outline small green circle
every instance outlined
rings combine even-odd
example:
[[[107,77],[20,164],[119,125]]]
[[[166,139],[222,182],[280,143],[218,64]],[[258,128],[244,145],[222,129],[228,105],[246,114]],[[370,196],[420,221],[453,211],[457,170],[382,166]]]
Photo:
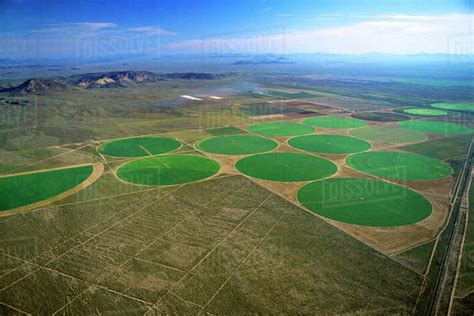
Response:
[[[332,175],[337,172],[337,166],[329,160],[319,157],[307,154],[283,152],[272,152],[245,157],[237,162],[236,167],[242,173],[255,178],[274,181],[291,182],[307,181],[321,179]]]
[[[117,170],[117,176],[123,180],[134,184],[149,185],[172,185],[186,183],[201,180],[210,177],[219,171],[220,167],[216,161],[204,157],[193,155],[164,155],[144,158],[126,163]]]
[[[464,134],[472,132],[472,129],[466,126],[450,122],[439,121],[425,120],[413,120],[411,121],[406,121],[398,123],[400,127],[416,131],[437,134],[449,135],[456,134]]]
[[[445,110],[434,109],[424,108],[410,108],[408,109],[404,109],[403,112],[404,113],[412,115],[421,116],[446,116],[450,114]]]
[[[474,112],[474,103],[434,103],[436,104],[431,104],[432,107],[437,108],[448,110]]]
[[[385,178],[401,180],[432,180],[444,178],[452,174],[453,170],[450,166],[439,160],[432,158],[411,153],[395,152],[365,152],[363,153],[355,154],[347,158],[347,164],[359,171],[369,174]]]
[[[270,122],[268,123],[264,123],[252,125],[246,128],[248,131],[259,134],[270,136],[294,136],[308,134],[312,133],[316,130],[314,128],[303,124],[290,122]]]
[[[319,135],[313,135],[301,136],[290,139],[287,143],[292,147],[310,152],[330,154],[347,154],[365,151],[371,148],[371,146],[368,142],[349,136],[317,134]]]
[[[232,136],[224,136],[212,137],[199,142],[195,145],[200,149],[206,152],[225,155],[243,155],[259,153],[269,151],[276,148],[278,145],[275,141],[265,138],[257,136],[245,135],[234,135]]]
[[[350,224],[365,226],[388,227],[407,225],[416,223],[430,216],[432,209],[431,203],[420,194],[405,187],[377,180],[362,178],[332,178],[310,183],[301,188],[297,194],[298,201],[306,208],[321,216],[334,220]]]
[[[396,144],[416,142],[422,141],[428,138],[425,134],[397,127],[390,127],[370,126],[351,130],[349,133],[354,136],[366,140],[381,143]]]
[[[332,129],[336,129],[353,128],[365,126],[368,124],[363,121],[349,117],[325,116],[321,116],[319,117],[314,117],[306,119],[302,122],[317,127]]]
[[[172,138],[156,137],[135,137],[133,138],[128,138],[109,141],[99,146],[98,151],[105,155],[115,157],[142,157],[161,154],[173,151],[177,149],[181,146],[180,142]]]

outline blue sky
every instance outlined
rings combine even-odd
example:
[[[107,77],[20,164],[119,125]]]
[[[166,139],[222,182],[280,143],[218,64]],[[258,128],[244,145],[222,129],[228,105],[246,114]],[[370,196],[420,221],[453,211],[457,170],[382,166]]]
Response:
[[[307,53],[313,52],[355,54],[378,52],[383,53],[472,53],[473,1],[401,0],[396,1],[380,0],[334,0],[328,1],[308,0],[252,0],[137,1],[71,0],[56,1],[46,0],[0,0],[0,57],[34,58],[79,56],[96,57],[132,54],[155,55],[166,53]]]

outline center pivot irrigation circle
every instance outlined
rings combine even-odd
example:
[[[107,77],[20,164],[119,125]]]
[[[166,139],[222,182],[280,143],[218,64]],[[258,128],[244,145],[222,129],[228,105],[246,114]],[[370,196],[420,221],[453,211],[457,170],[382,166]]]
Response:
[[[99,146],[98,151],[105,155],[115,157],[142,157],[161,154],[173,151],[177,149],[181,146],[180,142],[172,138],[156,137],[135,137],[133,138],[128,138],[109,141]]]
[[[243,158],[237,162],[236,167],[242,173],[255,178],[274,181],[289,182],[310,181],[324,178],[332,175],[337,172],[337,166],[329,160],[311,155],[307,154],[284,152],[274,152],[270,153],[259,154]]]
[[[469,133],[473,131],[472,129],[466,126],[450,122],[437,121],[427,120],[414,120],[401,122],[399,124],[400,127],[416,131],[437,134],[451,135],[460,134],[464,134]]]
[[[451,167],[440,160],[412,153],[394,152],[365,152],[353,155],[347,158],[347,163],[355,169],[368,174],[391,179],[402,180],[432,180],[444,178],[452,174],[453,170]]]
[[[362,139],[379,143],[386,143],[393,144],[404,143],[417,142],[425,140],[429,137],[426,134],[405,129],[397,127],[368,126],[362,128],[354,129],[349,132],[352,135],[361,139]]]
[[[420,116],[445,116],[449,115],[448,111],[439,109],[427,108],[409,108],[403,110],[403,113],[411,115]]]
[[[206,139],[197,143],[196,147],[206,152],[210,153],[226,155],[244,155],[260,153],[275,149],[279,145],[274,141],[263,137],[246,135],[234,135],[232,136],[219,136]]]
[[[448,110],[461,111],[474,112],[474,103],[434,103],[436,104],[431,104],[432,107],[442,109]]]
[[[297,194],[297,198],[303,206],[321,216],[334,220],[346,223],[365,226],[386,227],[400,226],[416,223],[428,217],[432,212],[432,207],[430,202],[420,194],[407,188],[382,181],[362,178],[334,178],[313,182],[302,187]]]
[[[289,122],[271,122],[267,123],[255,124],[248,127],[247,128],[248,131],[259,134],[270,136],[294,136],[308,134],[312,133],[316,130],[314,128],[304,124]]]
[[[336,129],[353,128],[362,127],[367,125],[367,122],[349,117],[327,116],[322,116],[318,117],[314,117],[306,119],[302,122],[317,127],[332,129]]]
[[[186,183],[201,180],[209,177],[217,173],[220,168],[219,164],[215,161],[204,157],[193,155],[165,155],[161,156],[150,157],[132,161],[121,166],[117,171],[117,176],[123,180],[134,184],[149,185],[172,185]]]
[[[365,151],[371,148],[371,145],[367,142],[350,136],[332,135],[326,135],[319,134],[315,135],[300,136],[293,138],[288,141],[288,144],[292,147],[310,152],[330,154],[347,154]]]

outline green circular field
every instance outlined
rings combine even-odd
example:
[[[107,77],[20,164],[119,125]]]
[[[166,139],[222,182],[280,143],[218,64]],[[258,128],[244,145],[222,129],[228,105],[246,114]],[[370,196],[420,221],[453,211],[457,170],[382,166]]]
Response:
[[[386,182],[361,178],[333,178],[329,179],[313,182],[302,187],[297,194],[298,201],[308,209],[324,217],[345,223],[365,226],[388,227],[406,225],[416,223],[430,216],[432,209],[431,203],[422,195],[407,188]]]
[[[446,116],[450,114],[445,110],[438,109],[420,108],[408,108],[410,109],[405,109],[404,108],[403,113],[411,115],[420,116]]]
[[[310,152],[332,154],[347,154],[365,151],[371,148],[371,146],[368,142],[349,136],[317,134],[319,135],[313,135],[301,136],[290,139],[287,143],[292,147]]]
[[[259,154],[243,158],[237,162],[236,167],[242,173],[255,178],[274,181],[289,182],[307,181],[321,179],[333,175],[337,170],[337,166],[329,160],[311,155],[305,154],[285,152],[274,152],[270,153]]]
[[[243,155],[261,153],[274,149],[279,145],[274,141],[263,137],[246,135],[235,135],[231,136],[222,136],[212,137],[196,143],[196,147],[206,152],[225,155]]]
[[[451,135],[454,134],[464,134],[469,133],[473,131],[472,129],[466,126],[450,122],[437,121],[425,120],[414,120],[401,122],[399,124],[400,127],[415,131],[437,134]]]
[[[248,131],[259,134],[270,136],[294,136],[308,134],[312,133],[316,130],[314,128],[303,124],[290,122],[270,122],[268,123],[264,123],[252,125],[246,128]]]
[[[374,111],[372,112],[360,112],[352,114],[351,116],[355,118],[365,120],[379,122],[387,122],[402,121],[410,119],[408,116],[389,112],[380,112]]]
[[[422,141],[428,138],[425,134],[397,127],[388,127],[370,126],[351,130],[349,133],[354,136],[366,140],[381,143],[396,144],[416,142]]]
[[[193,155],[165,155],[161,156],[157,156],[144,158],[126,163],[117,170],[117,176],[123,180],[134,184],[149,185],[173,185],[191,182],[207,178],[218,172],[220,168],[219,164],[215,161],[204,157]]]
[[[365,126],[368,124],[363,121],[356,119],[348,117],[326,116],[322,116],[318,117],[314,117],[306,119],[302,122],[317,127],[332,129],[336,129],[353,128]]]
[[[90,165],[70,168],[58,169],[49,171],[35,172],[18,175],[0,177],[0,211],[8,210],[45,200],[51,198],[67,191],[77,186],[86,180],[92,174],[94,167]]]
[[[444,178],[452,174],[453,170],[450,166],[437,159],[432,158],[411,153],[395,152],[365,152],[363,153],[355,154],[347,158],[347,164],[359,171],[369,174],[385,178],[401,180],[432,180]]]
[[[181,146],[181,143],[175,139],[159,137],[136,137],[132,138],[120,139],[107,142],[99,146],[98,150],[101,153],[108,156],[119,157],[142,157],[161,154],[173,151],[177,149]]]
[[[431,104],[432,107],[437,108],[448,110],[461,111],[465,111],[474,112],[474,103],[434,103],[436,104]]]

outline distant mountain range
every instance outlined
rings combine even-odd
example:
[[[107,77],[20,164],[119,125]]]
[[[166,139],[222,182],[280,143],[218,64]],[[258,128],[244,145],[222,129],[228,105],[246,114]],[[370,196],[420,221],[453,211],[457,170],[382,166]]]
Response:
[[[102,88],[108,88],[127,87],[142,83],[148,83],[166,80],[213,80],[224,79],[235,74],[188,73],[177,73],[161,74],[145,71],[118,71],[116,72],[92,73],[49,79],[29,79],[17,86],[0,86],[0,93],[6,93],[18,95],[36,94],[41,95],[47,94],[51,92],[63,91],[68,89],[77,88],[87,89]]]
[[[269,64],[273,65],[278,64],[294,64],[294,62],[285,57],[278,57],[276,58],[261,58],[245,60],[239,60],[233,63],[233,65],[262,65]]]

